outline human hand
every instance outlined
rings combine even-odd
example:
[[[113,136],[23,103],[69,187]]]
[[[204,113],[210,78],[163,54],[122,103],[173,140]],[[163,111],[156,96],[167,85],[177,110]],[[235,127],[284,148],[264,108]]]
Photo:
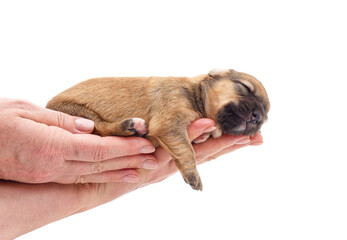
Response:
[[[155,158],[151,153],[155,150],[151,143],[147,139],[132,137],[101,137],[90,134],[77,134],[81,133],[91,133],[94,128],[94,123],[88,120],[43,108],[22,100],[0,99],[0,167],[0,179],[10,180],[31,183],[55,182],[60,183],[82,183],[91,182],[95,183],[114,182],[139,182],[138,172],[133,168],[142,168],[151,169],[156,168],[157,164]]]
[[[196,144],[192,144],[194,149],[196,157],[196,161],[198,165],[216,159],[221,156],[236,150],[250,145],[252,146],[261,145],[263,141],[261,134],[257,132],[257,134],[251,137],[243,135],[239,136],[231,135],[223,135],[218,138],[210,138],[206,141],[202,143]],[[140,182],[144,186],[153,183],[161,181],[178,171],[176,167],[174,162],[169,154],[163,149],[159,148],[154,154],[159,164],[159,168],[153,171],[156,174],[152,175],[148,174],[148,171],[145,171]],[[187,130],[188,135],[191,141],[197,138],[203,134],[210,131],[209,129],[214,126],[214,122],[209,119],[199,119],[191,124]]]
[[[86,202],[89,204],[88,209],[107,202],[136,189],[161,181],[178,171],[170,155],[163,148],[157,148],[154,155],[158,162],[158,168],[154,170],[139,170],[140,181],[136,184],[118,183],[94,184],[80,185],[79,191],[85,189],[87,193],[86,195],[92,198]],[[254,146],[262,144],[263,140],[261,134],[259,133],[252,137],[244,136],[223,135],[219,138],[210,138],[205,142],[193,145],[196,154],[197,164],[201,164],[238,149],[248,146]],[[196,139],[203,134],[211,131],[215,124],[211,119],[199,119],[192,123],[187,130],[190,140]]]
[[[162,180],[173,174],[177,169],[169,154],[159,147],[154,154],[158,161],[159,168],[152,170],[139,170],[140,181],[137,183],[106,183],[66,184],[65,185],[52,183],[32,185],[13,182],[0,181],[0,199],[2,199],[0,206],[0,212],[3,216],[0,219],[0,239],[11,239],[44,225],[49,223],[76,213],[84,211],[112,200],[133,190]],[[258,145],[262,143],[262,138],[259,133],[253,137],[237,136],[225,135],[217,139],[210,138],[206,142],[194,145],[198,164],[217,158],[219,156],[248,145]],[[214,121],[207,119],[199,119],[191,124],[188,129],[188,133],[191,140],[196,138],[206,132],[211,130],[214,125]]]

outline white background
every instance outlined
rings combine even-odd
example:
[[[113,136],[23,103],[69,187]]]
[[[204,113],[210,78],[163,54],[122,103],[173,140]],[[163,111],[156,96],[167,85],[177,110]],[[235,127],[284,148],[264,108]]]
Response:
[[[186,185],[178,174],[163,182],[136,191],[100,207],[51,224],[19,238],[23,240],[40,239],[253,239],[347,239],[347,209],[346,104],[347,8],[342,1],[112,1],[62,1],[0,1],[0,96],[25,99],[42,106],[52,97],[63,90],[83,80],[94,77],[107,76],[142,76],[159,75],[192,76],[206,73],[213,68],[230,68],[249,73],[260,79],[267,89],[271,103],[269,120],[263,128],[264,144],[258,147],[245,148],[199,167],[204,184],[203,193],[193,191]]]

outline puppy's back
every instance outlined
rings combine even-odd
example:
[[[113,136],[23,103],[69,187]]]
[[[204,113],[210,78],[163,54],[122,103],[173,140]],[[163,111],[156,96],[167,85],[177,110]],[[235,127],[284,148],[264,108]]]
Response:
[[[160,114],[172,114],[173,112],[182,111],[186,108],[191,108],[191,102],[189,99],[194,93],[194,84],[191,79],[184,77],[124,77],[116,78],[111,77],[107,78],[96,78],[84,81],[64,91],[53,98],[47,103],[47,108],[67,113],[72,115],[90,118],[96,114],[101,118],[106,121],[112,122],[116,119],[130,118],[135,117],[142,118],[148,122],[151,118]],[[76,110],[76,106],[82,106],[88,110],[84,111]]]

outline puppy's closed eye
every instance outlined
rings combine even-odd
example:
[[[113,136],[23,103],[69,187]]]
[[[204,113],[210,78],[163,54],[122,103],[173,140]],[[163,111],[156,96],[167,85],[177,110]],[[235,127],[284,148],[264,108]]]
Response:
[[[254,87],[251,83],[247,82],[241,82],[239,81],[236,83],[237,89],[240,93],[246,94],[250,94],[253,93],[254,89]]]

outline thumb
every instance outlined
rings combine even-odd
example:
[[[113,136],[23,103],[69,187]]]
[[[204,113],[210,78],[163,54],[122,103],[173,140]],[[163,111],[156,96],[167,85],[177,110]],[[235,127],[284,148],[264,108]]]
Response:
[[[42,122],[50,126],[56,126],[64,129],[72,133],[91,133],[94,129],[94,122],[91,120],[83,118],[72,116],[64,113],[51,110],[46,109],[48,110],[46,115],[44,115],[43,120],[46,122]]]
[[[45,120],[45,124],[52,126],[56,126],[64,129],[72,133],[91,133],[94,129],[94,122],[91,120],[83,118],[72,116],[64,113],[46,109],[48,110],[43,119]]]
[[[195,121],[188,127],[187,132],[190,140],[193,140],[205,133],[210,132],[215,129],[215,124],[213,120],[205,118],[203,118]]]
[[[49,126],[55,126],[66,130],[72,133],[91,133],[94,129],[94,122],[91,120],[79,117],[72,116],[64,113],[52,110],[37,106],[32,104],[22,116],[22,117],[27,118],[36,122],[45,124]]]

